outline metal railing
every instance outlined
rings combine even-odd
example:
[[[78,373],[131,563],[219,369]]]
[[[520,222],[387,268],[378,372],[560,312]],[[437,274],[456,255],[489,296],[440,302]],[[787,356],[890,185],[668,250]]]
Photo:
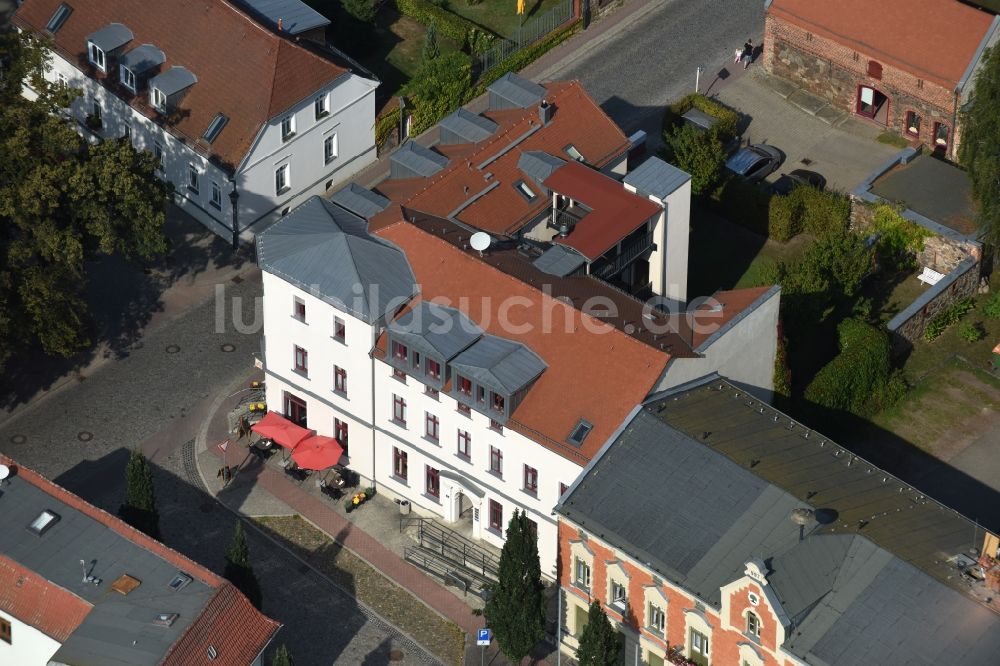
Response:
[[[420,548],[432,552],[454,565],[462,567],[470,572],[474,572],[487,580],[497,580],[499,573],[499,559],[494,555],[473,542],[452,531],[442,527],[427,519],[421,519],[418,523],[418,541]]]
[[[653,239],[653,233],[649,232],[625,246],[619,254],[608,260],[608,263],[601,267],[596,273],[599,278],[606,279],[616,274],[632,261],[647,251],[653,248],[654,244]]]
[[[490,48],[478,56],[482,72],[486,72],[500,64],[521,50],[540,40],[560,26],[574,17],[573,0],[564,0],[561,4],[557,5],[541,15],[529,20],[518,27],[515,33],[506,38],[501,38]]]
[[[462,589],[464,594],[470,591],[478,595],[490,581],[470,571],[457,568],[452,562],[440,557],[437,553],[415,546],[406,546],[404,550],[404,559],[419,568],[439,578],[446,584]]]

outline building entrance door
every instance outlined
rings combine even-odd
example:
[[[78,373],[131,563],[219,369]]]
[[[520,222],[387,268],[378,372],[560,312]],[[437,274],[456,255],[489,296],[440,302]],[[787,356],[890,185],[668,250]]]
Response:
[[[856,114],[866,117],[875,121],[882,125],[886,125],[888,120],[888,110],[889,102],[887,96],[876,89],[863,85],[858,87],[858,94],[856,102]]]
[[[297,425],[307,427],[307,409],[305,401],[290,393],[285,392],[285,402],[284,409],[285,413],[285,417]]]

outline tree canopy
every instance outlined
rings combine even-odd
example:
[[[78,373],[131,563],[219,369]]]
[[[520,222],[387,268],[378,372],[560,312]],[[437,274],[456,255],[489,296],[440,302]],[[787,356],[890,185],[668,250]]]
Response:
[[[691,175],[692,195],[698,195],[708,192],[722,177],[725,154],[723,146],[716,133],[703,131],[686,122],[678,125],[664,137],[669,147],[670,162]]]
[[[169,249],[163,228],[169,186],[156,177],[157,160],[147,153],[135,151],[130,142],[122,138],[91,145],[78,134],[66,110],[81,93],[45,79],[46,43],[28,34],[9,33],[0,36],[0,59],[4,64],[0,85],[0,308],[0,366],[12,354],[37,344],[45,353],[67,356],[87,346],[89,316],[84,294],[88,263],[101,255],[118,254],[130,259],[148,259]],[[39,95],[34,101],[21,96],[23,80]]]
[[[621,662],[622,643],[620,634],[611,624],[598,599],[594,599],[589,607],[587,623],[582,632],[577,650],[577,660],[580,666],[618,666]]]
[[[958,152],[959,161],[967,168],[972,185],[973,196],[978,205],[979,227],[993,243],[1000,241],[1000,115],[997,111],[1000,106],[1000,49],[992,47],[984,52],[983,65],[975,75],[973,92],[968,103],[961,112],[961,139]]]
[[[119,516],[126,522],[155,539],[160,539],[159,524],[152,473],[144,455],[140,450],[136,449],[131,452],[125,469],[126,481],[126,493],[125,500],[119,509]]]
[[[525,513],[516,510],[508,524],[505,542],[500,556],[498,582],[490,587],[491,596],[486,602],[484,613],[489,625],[493,630],[500,648],[511,660],[518,662],[530,653],[535,644],[543,638],[545,616],[536,533],[532,523]]]
[[[446,115],[459,107],[471,85],[471,62],[466,55],[458,51],[448,51],[423,62],[414,77],[407,85],[404,92],[415,99],[412,134],[416,135],[424,131]]]
[[[242,521],[237,519],[231,543],[226,552],[226,560],[224,576],[240,590],[257,609],[261,609],[262,599],[262,594],[260,586],[252,567],[249,556],[249,549]]]

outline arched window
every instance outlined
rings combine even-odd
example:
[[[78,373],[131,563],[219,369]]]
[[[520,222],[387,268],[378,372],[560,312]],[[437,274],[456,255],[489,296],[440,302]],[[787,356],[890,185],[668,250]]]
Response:
[[[759,639],[761,626],[760,618],[752,611],[747,611],[746,616],[746,634]]]

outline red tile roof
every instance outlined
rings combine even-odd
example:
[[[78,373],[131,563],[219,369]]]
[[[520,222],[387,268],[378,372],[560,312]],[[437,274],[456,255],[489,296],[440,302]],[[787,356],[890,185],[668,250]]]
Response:
[[[0,610],[35,628],[60,643],[65,642],[90,612],[92,605],[65,589],[50,582],[12,560],[0,554]]]
[[[954,89],[962,78],[993,20],[991,15],[955,0],[878,0],[877,4],[869,0],[839,0],[832,2],[817,0],[774,0],[767,11],[770,15],[842,44],[926,80]]]
[[[160,72],[178,64],[190,70],[198,79],[182,99],[176,121],[169,126],[177,136],[203,154],[216,157],[223,165],[237,166],[249,150],[260,129],[267,122],[341,76],[348,71],[264,27],[226,0],[173,0],[169,2],[142,0],[90,0],[70,3],[74,11],[54,36],[55,50],[86,74],[102,79],[86,58],[86,37],[113,22],[122,23],[132,31],[134,39],[124,47],[126,51],[147,42],[162,50],[167,58]],[[15,25],[41,33],[62,0],[25,0],[12,19]],[[162,117],[147,105],[148,90],[134,97],[120,85],[105,80],[105,84],[146,116],[162,124]],[[223,113],[230,119],[213,144],[195,145],[218,113]]]
[[[629,192],[617,181],[577,162],[572,161],[557,169],[542,183],[547,187],[587,206],[592,210],[581,219],[566,238],[554,238],[553,242],[573,248],[592,262],[611,249],[620,241],[663,210],[650,200]]]
[[[509,419],[509,426],[581,465],[591,458],[623,421],[633,407],[642,401],[662,374],[670,355],[656,350],[605,323],[484,262],[407,222],[397,222],[378,231],[378,235],[399,245],[405,251],[421,289],[423,299],[458,308],[488,332],[526,345],[548,365]],[[565,441],[582,417],[595,426],[580,448],[571,447]],[[506,315],[511,326],[500,325],[501,315]]]
[[[382,181],[376,188],[383,195],[409,208],[445,218],[477,194],[491,187],[490,191],[466,207],[457,215],[457,219],[475,228],[499,234],[506,234],[517,230],[545,209],[550,202],[542,195],[529,202],[514,188],[513,183],[525,177],[516,165],[523,151],[543,151],[566,160],[572,159],[564,152],[567,145],[573,145],[591,165],[601,168],[626,152],[630,144],[622,131],[589,96],[578,81],[546,83],[546,99],[553,107],[553,116],[547,125],[541,125],[536,108],[503,110],[483,113],[500,126],[495,134],[471,150],[442,145],[439,152],[453,158],[448,167],[428,179],[420,178]],[[504,153],[513,143],[517,146]]]
[[[140,547],[160,557],[219,591],[173,650],[178,651],[192,631],[225,632],[224,636],[220,635],[216,646],[222,658],[222,644],[234,655],[253,654],[249,659],[217,662],[221,664],[249,664],[268,644],[281,625],[253,608],[249,601],[226,580],[208,569],[129,525],[118,518],[94,506],[30,469],[22,466],[0,452],[0,462],[15,470],[17,478],[34,486],[45,493],[107,527]],[[168,655],[165,664],[196,662],[176,662]],[[206,664],[202,650],[199,664]]]

